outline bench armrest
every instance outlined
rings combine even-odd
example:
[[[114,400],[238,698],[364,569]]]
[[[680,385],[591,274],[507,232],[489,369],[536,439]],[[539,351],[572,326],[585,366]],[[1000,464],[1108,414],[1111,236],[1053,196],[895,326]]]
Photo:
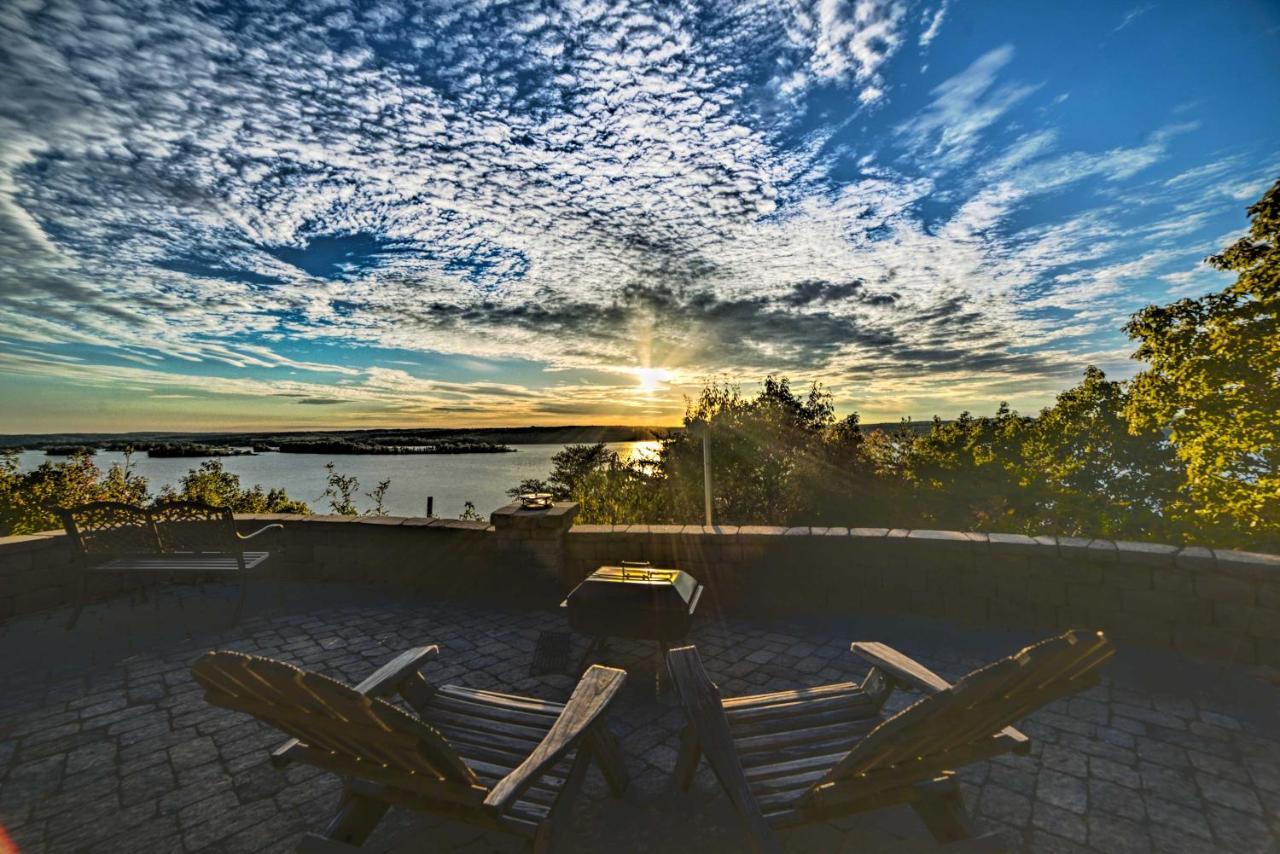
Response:
[[[544,773],[557,763],[596,724],[602,725],[601,716],[620,691],[626,678],[626,671],[593,664],[584,675],[553,725],[527,759],[496,784],[485,799],[484,806],[498,812],[506,810]]]
[[[254,538],[266,532],[274,530],[284,530],[284,525],[277,523],[271,523],[247,535],[236,533],[237,540],[246,541]]]

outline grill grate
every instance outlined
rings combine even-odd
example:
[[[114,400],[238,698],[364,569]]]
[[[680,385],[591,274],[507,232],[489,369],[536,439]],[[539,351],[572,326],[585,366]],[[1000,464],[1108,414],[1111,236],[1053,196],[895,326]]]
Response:
[[[531,676],[569,673],[569,660],[572,637],[570,633],[561,631],[541,631],[537,639],[530,671]]]

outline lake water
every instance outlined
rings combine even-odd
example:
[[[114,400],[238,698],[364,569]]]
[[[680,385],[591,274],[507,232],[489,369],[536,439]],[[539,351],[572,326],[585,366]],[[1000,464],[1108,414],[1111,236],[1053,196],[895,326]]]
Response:
[[[372,490],[383,478],[392,480],[384,504],[390,515],[425,516],[428,495],[434,497],[434,512],[441,517],[457,517],[467,501],[471,501],[482,516],[511,501],[505,491],[527,478],[546,478],[551,469],[551,458],[563,446],[543,445],[513,445],[515,453],[436,455],[347,455],[262,453],[251,456],[221,457],[225,469],[239,476],[243,487],[260,484],[266,489],[283,487],[292,498],[304,500],[318,513],[328,512],[328,503],[321,498],[326,486],[325,462],[334,462],[339,473],[359,479],[361,493]],[[133,455],[135,473],[146,478],[153,494],[166,484],[177,485],[183,475],[200,464],[201,458],[151,458],[142,452]],[[659,442],[609,443],[623,458],[655,453]],[[46,456],[43,451],[26,451],[19,453],[19,466],[24,472],[49,461],[60,461],[66,458]],[[93,460],[105,472],[112,463],[123,462],[123,453],[99,451]],[[360,509],[368,508],[370,502],[361,494]]]

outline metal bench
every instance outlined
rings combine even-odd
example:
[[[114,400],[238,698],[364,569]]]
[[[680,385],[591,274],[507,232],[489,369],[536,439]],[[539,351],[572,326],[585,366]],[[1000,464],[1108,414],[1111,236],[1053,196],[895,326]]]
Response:
[[[269,551],[245,551],[245,543],[268,531],[284,528],[279,524],[269,524],[245,536],[237,532],[231,510],[194,501],[161,501],[149,508],[118,502],[94,502],[58,510],[66,530],[79,555],[81,568],[75,605],[67,626],[74,627],[85,604],[89,577],[101,574],[166,576],[171,579],[215,575],[239,577],[241,586],[234,619],[239,620],[246,593],[245,575],[270,557]]]

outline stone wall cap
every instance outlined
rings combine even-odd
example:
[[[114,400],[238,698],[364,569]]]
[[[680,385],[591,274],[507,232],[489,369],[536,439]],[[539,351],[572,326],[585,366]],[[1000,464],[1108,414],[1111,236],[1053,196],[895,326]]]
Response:
[[[879,538],[884,537],[889,533],[889,529],[885,528],[857,527],[849,527],[850,536],[859,537]]]
[[[589,524],[573,525],[567,533],[572,534],[595,535],[610,534],[614,532],[614,525]]]
[[[1218,570],[1225,573],[1253,579],[1263,579],[1280,580],[1280,556],[1260,553],[1232,550],[1214,549]]]
[[[0,537],[0,550],[15,552],[55,547],[69,540],[64,531],[47,531],[30,534]]]
[[[374,525],[390,527],[403,525],[411,517],[399,516],[361,516],[356,518],[359,523],[367,525]]]
[[[1179,547],[1171,545],[1145,542],[1117,540],[1115,546],[1120,560],[1135,561],[1160,566],[1170,566],[1174,564]]]
[[[437,519],[431,527],[434,528],[474,531],[483,532],[488,530],[490,526],[482,520],[444,519]]]
[[[299,517],[299,521],[306,523],[350,523],[360,518],[354,515],[332,514],[318,514]]]
[[[674,524],[657,524],[649,526],[649,534],[671,535],[680,534],[685,526]]]
[[[1217,561],[1212,549],[1198,546],[1189,546],[1181,549],[1175,557],[1175,564],[1183,569],[1194,570],[1217,570]]]
[[[850,530],[848,527],[834,526],[825,529],[822,534],[825,536],[841,536],[846,537],[850,535]]]
[[[908,539],[923,540],[932,540],[958,542],[962,542],[967,543],[972,541],[963,533],[956,531],[924,529],[917,529],[911,531],[908,535]]]
[[[815,529],[808,526],[798,526],[787,528],[784,533],[785,536],[811,536]]]
[[[739,535],[762,536],[780,536],[785,534],[788,529],[781,526],[753,525],[744,525],[739,528]]]

